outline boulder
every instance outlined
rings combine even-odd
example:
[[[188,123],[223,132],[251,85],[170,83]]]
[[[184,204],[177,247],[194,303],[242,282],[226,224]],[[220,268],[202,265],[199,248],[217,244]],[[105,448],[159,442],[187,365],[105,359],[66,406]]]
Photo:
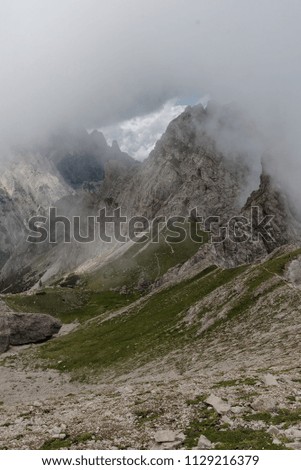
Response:
[[[21,345],[46,341],[59,331],[62,325],[59,320],[47,314],[20,313],[10,312],[0,316],[0,352],[4,352],[8,349],[9,345]]]
[[[257,412],[270,412],[275,411],[276,408],[277,410],[277,402],[273,397],[265,396],[260,396],[254,400],[251,405],[252,409]]]
[[[0,316],[0,353],[6,352],[9,346],[10,329],[9,326],[6,316]]]
[[[7,316],[8,322],[10,329],[10,345],[18,345],[41,342],[51,338],[54,334],[58,333],[62,325],[59,320],[47,314],[17,313],[9,313]]]
[[[227,413],[230,409],[231,408],[230,405],[219,397],[218,397],[213,394],[211,394],[205,401],[205,403],[213,407],[218,414],[222,414]]]

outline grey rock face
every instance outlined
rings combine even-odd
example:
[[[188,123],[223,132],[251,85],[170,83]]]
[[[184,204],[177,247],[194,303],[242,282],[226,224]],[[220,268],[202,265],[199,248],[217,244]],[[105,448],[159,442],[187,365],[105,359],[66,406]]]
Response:
[[[61,322],[49,315],[45,314],[17,313],[12,312],[0,316],[0,352],[4,352],[8,349],[9,345],[19,345],[42,342],[50,338],[60,330],[61,326]]]
[[[270,253],[276,248],[283,245],[300,241],[300,230],[301,226],[296,213],[295,208],[292,203],[285,194],[273,181],[271,177],[266,174],[264,169],[260,181],[260,185],[258,190],[252,192],[245,205],[242,212],[247,214],[251,206],[256,206],[260,208],[262,216],[271,216],[273,217],[269,224],[268,224],[271,237],[267,237],[261,238],[267,252]]]
[[[14,313],[10,313],[8,316],[8,322],[10,329],[10,345],[17,345],[40,342],[48,339],[59,331],[61,327],[61,322],[47,314],[36,314]]]
[[[0,353],[6,352],[9,346],[9,341],[10,329],[8,323],[7,318],[3,316],[4,317],[0,317]]]
[[[215,140],[207,131],[207,125],[215,111],[204,108],[199,105],[192,108],[188,107],[181,115],[171,122],[146,161],[142,164],[139,170],[124,190],[121,202],[125,201],[130,212],[142,214],[152,219],[157,214],[172,215],[188,215],[191,209],[198,208],[200,216],[218,215],[222,217],[237,214],[242,205],[242,194],[245,189],[248,176],[248,169],[244,160],[237,158],[235,166],[227,161],[217,147]]]

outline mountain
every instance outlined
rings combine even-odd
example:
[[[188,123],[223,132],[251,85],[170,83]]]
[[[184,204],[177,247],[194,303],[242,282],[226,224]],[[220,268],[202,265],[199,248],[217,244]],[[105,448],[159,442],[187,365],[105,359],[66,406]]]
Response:
[[[221,107],[214,104],[205,109],[201,106],[189,107],[170,124],[147,159],[139,164],[122,152],[116,143],[109,147],[100,132],[54,135],[49,143],[7,170],[0,178],[3,195],[2,210],[9,216],[1,219],[2,262],[1,277],[2,299],[1,316],[12,311],[52,315],[64,324],[58,335],[46,343],[7,351],[0,366],[0,387],[3,404],[0,408],[0,448],[83,449],[174,449],[301,449],[301,378],[300,374],[301,342],[301,266],[300,221],[289,197],[268,174],[265,163],[267,156],[263,149],[254,163],[251,143],[258,140],[258,131],[230,106]],[[156,242],[143,224],[138,243],[131,241],[107,243],[98,239],[90,243],[63,243],[61,235],[54,244],[25,244],[26,217],[38,213],[45,214],[49,205],[57,206],[59,214],[95,216],[103,206],[111,213],[119,206],[127,217],[139,215],[151,221],[159,217],[184,216],[184,228],[199,236],[173,241],[171,226],[161,225]],[[229,153],[229,138],[240,134],[240,143]],[[17,229],[15,237],[8,237],[10,229]]]
[[[25,242],[29,233],[28,222],[32,216],[48,216],[50,207],[54,207],[64,215],[70,217],[74,214],[87,217],[97,203],[98,196],[102,191],[102,187],[112,187],[127,178],[129,173],[139,165],[135,160],[120,150],[116,142],[109,146],[100,132],[95,131],[90,134],[82,130],[75,132],[65,132],[52,136],[46,144],[38,149],[22,149],[0,177],[0,189],[3,195],[0,202],[3,215],[0,225],[1,256],[2,262],[0,280],[1,292],[26,290],[36,284],[45,272],[51,276],[73,269],[76,263],[89,257],[90,247],[85,246],[80,252],[75,245],[69,246],[58,243],[37,245]]]
[[[97,238],[89,243],[74,243],[62,244],[59,240],[55,243],[29,244],[25,242],[28,231],[27,222],[30,216],[38,214],[48,216],[48,207],[57,207],[57,213],[68,217],[81,216],[83,223],[82,232],[87,233],[87,216],[96,217],[99,209],[104,208],[111,212],[119,206],[124,216],[142,216],[151,221],[160,216],[179,216],[188,217],[192,210],[196,210],[204,220],[208,217],[220,217],[219,226],[226,225],[233,216],[251,217],[250,209],[253,204],[258,205],[261,215],[273,214],[275,221],[273,227],[276,237],[274,242],[265,242],[260,236],[257,243],[234,243],[227,240],[223,243],[213,245],[211,249],[217,253],[217,262],[233,266],[260,258],[278,246],[299,241],[300,237],[300,223],[291,208],[288,200],[263,173],[260,182],[258,169],[253,168],[262,164],[255,161],[253,167],[245,150],[238,148],[230,156],[222,152],[218,136],[228,134],[232,137],[233,127],[246,135],[249,140],[258,139],[257,131],[247,123],[242,125],[242,116],[230,107],[221,108],[214,104],[206,109],[201,105],[189,107],[178,117],[172,121],[148,158],[141,165],[120,150],[116,141],[109,147],[100,131],[94,131],[90,134],[81,130],[75,132],[65,131],[52,136],[47,143],[36,152],[27,150],[12,168],[8,168],[1,179],[1,186],[6,195],[3,211],[9,210],[9,218],[2,218],[2,266],[0,280],[1,291],[19,292],[34,286],[41,280],[43,284],[52,282],[75,270],[82,273],[103,264],[127,250],[132,244],[113,241],[110,245]],[[8,231],[19,236],[7,237]]]

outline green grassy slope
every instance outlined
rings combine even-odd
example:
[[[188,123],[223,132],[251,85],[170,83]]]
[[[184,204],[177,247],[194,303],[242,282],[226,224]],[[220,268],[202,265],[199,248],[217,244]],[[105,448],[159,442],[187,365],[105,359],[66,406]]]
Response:
[[[241,266],[237,268],[223,270],[214,266],[206,269],[193,278],[164,289],[149,297],[140,300],[139,304],[132,303],[136,298],[112,292],[92,293],[86,303],[70,312],[61,313],[61,318],[72,319],[75,315],[83,320],[127,304],[129,307],[127,312],[106,320],[101,316],[89,323],[84,323],[76,331],[47,343],[40,348],[40,357],[47,362],[48,366],[64,371],[71,371],[77,378],[84,374],[97,374],[109,369],[128,371],[155,358],[161,357],[174,350],[179,350],[186,345],[198,340],[198,323],[188,325],[182,322],[189,307],[225,285],[234,286],[239,282],[244,286],[236,297],[231,299],[231,305],[225,318],[217,320],[204,334],[210,334],[227,322],[245,314],[267,291],[263,289],[261,295],[255,294],[260,286],[265,284],[270,278],[275,277],[276,283],[272,290],[285,281],[280,277],[288,261],[299,254],[299,250],[292,253],[277,256],[258,266]],[[198,313],[199,321],[209,308],[205,308]],[[216,306],[217,314],[219,308],[223,308],[225,304]],[[39,301],[47,296],[36,296]],[[25,298],[25,303],[29,301],[30,297]]]
[[[202,243],[193,242],[189,236],[179,243],[170,242],[165,238],[170,234],[166,229],[161,231],[158,242],[157,243],[151,242],[145,237],[142,242],[135,243],[124,253],[115,260],[108,263],[100,269],[91,274],[86,277],[87,286],[93,290],[97,289],[106,290],[113,288],[117,288],[125,285],[130,288],[136,285],[141,280],[151,283],[163,275],[172,267],[183,263],[195,254],[200,247]],[[207,235],[203,232],[204,243],[207,239]]]
[[[243,282],[244,288],[234,301],[225,319],[216,321],[213,327],[205,334],[210,334],[212,329],[220,327],[223,323],[246,313],[249,308],[261,297],[254,294],[255,290],[269,278],[282,272],[287,262],[300,251],[282,255],[263,264],[253,267],[242,266],[238,268],[223,270],[214,266],[208,268],[192,279],[183,281],[178,284],[160,291],[154,295],[129,309],[128,313],[113,318],[104,322],[96,321],[82,327],[69,335],[50,342],[41,348],[41,357],[49,362],[52,367],[73,372],[77,375],[86,370],[97,373],[113,367],[129,370],[136,365],[140,365],[158,357],[162,357],[172,350],[178,350],[197,339],[198,324],[193,324],[189,326],[183,324],[183,319],[188,308],[200,299],[204,299],[217,289],[225,285],[235,285],[238,281]],[[199,319],[207,312],[199,311]]]

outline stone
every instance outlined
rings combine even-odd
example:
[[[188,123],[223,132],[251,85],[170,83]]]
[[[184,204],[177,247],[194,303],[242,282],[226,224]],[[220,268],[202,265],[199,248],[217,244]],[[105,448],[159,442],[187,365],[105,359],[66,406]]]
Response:
[[[177,441],[182,442],[185,440],[185,436],[184,433],[180,432],[178,434],[177,432],[176,439]]]
[[[269,433],[273,435],[274,436],[278,436],[282,433],[281,432],[278,428],[274,426],[270,426],[267,431]]]
[[[235,407],[231,407],[231,409],[230,409],[233,414],[239,414],[243,413],[245,409],[244,407],[237,406]]]
[[[278,384],[278,383],[275,377],[271,374],[266,374],[263,378],[264,385],[268,387],[273,386],[277,386]]]
[[[275,399],[267,396],[261,396],[257,398],[252,402],[251,406],[254,411],[262,412],[266,411],[270,412],[275,410],[277,406],[277,403]]]
[[[52,437],[53,439],[64,440],[66,438],[66,434],[62,433],[57,433],[59,434],[53,434]]]
[[[160,430],[155,433],[154,438],[157,443],[173,442],[177,440],[176,437],[176,432],[175,432],[171,430]]]
[[[215,409],[218,414],[222,414],[227,413],[230,409],[231,408],[230,405],[219,397],[218,397],[213,394],[211,394],[205,401],[206,404],[210,405]]]
[[[58,436],[61,432],[61,428],[57,426],[53,427],[55,428],[52,428],[50,432],[53,438],[55,438],[55,436]]]
[[[280,445],[281,443],[281,442],[278,438],[274,437],[276,438],[273,438],[272,443],[276,445]]]
[[[5,315],[10,332],[9,341],[9,345],[19,345],[42,342],[50,338],[59,331],[62,325],[59,320],[47,314],[18,313],[12,312]]]
[[[205,437],[207,436],[201,435],[199,438],[197,446],[197,449],[200,450],[212,449],[213,445],[210,440]]]
[[[290,428],[285,431],[285,435],[289,438],[297,439],[301,439],[301,430],[299,429],[294,428]]]
[[[9,347],[10,331],[9,325],[6,316],[2,315],[0,317],[0,353],[6,352],[7,351]]]
[[[288,442],[287,447],[294,450],[301,450],[301,442],[297,442],[299,441],[295,442],[289,443]]]
[[[177,440],[173,442],[169,442],[161,443],[160,445],[160,449],[157,450],[172,450],[176,449],[180,446],[181,442]]]
[[[232,426],[234,424],[233,420],[232,420],[227,416],[225,415],[221,417],[221,422],[224,423],[229,424],[227,425]]]

